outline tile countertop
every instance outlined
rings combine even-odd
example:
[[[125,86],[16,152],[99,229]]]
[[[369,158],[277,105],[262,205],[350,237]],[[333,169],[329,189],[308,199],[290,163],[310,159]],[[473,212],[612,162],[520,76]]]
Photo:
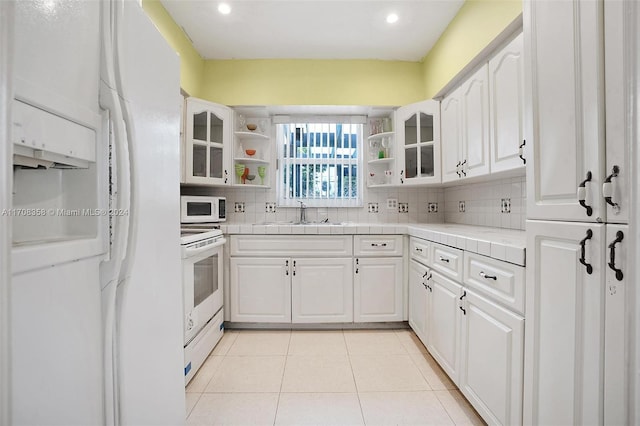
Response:
[[[252,224],[221,224],[221,231],[226,234],[280,234],[284,235],[307,234],[331,235],[380,234],[401,234],[424,239],[523,266],[525,263],[526,231],[457,224],[377,224],[348,223],[346,224],[319,224],[303,225],[281,224],[256,225]]]

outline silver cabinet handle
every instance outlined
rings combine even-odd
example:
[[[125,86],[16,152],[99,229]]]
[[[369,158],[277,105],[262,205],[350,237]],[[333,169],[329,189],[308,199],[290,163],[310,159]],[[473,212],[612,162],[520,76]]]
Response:
[[[493,275],[488,275],[483,271],[482,270],[479,274],[481,278],[488,279],[497,280],[497,276]]]
[[[374,247],[385,247],[388,245],[385,243],[371,243],[371,246]]]
[[[450,261],[450,260],[442,256],[440,256],[439,259],[441,262],[449,263]]]

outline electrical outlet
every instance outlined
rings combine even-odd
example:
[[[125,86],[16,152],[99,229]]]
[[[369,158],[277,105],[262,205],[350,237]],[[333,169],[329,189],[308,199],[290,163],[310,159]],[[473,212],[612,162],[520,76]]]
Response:
[[[401,213],[408,213],[409,211],[409,204],[407,203],[398,203],[398,212]]]
[[[504,198],[502,199],[501,200],[501,212],[504,213],[511,213],[511,205],[510,198]]]
[[[265,205],[265,212],[268,213],[276,213],[276,203],[274,202],[266,202]]]
[[[465,212],[466,210],[466,208],[465,201],[459,201],[459,212]]]
[[[396,210],[394,209],[398,208],[398,203],[397,199],[393,198],[390,198],[386,200],[387,205],[387,209],[392,210]]]
[[[427,206],[427,212],[430,213],[437,213],[438,211],[438,203],[433,202],[429,202]]]
[[[379,212],[379,208],[378,203],[368,203],[368,212],[371,213],[377,213]]]
[[[234,212],[237,213],[244,213],[245,211],[245,203],[243,202],[235,202],[234,205]]]

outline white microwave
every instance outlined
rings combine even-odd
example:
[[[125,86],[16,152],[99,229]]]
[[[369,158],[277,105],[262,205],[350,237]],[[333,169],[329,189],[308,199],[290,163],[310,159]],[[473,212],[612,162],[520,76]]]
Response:
[[[226,220],[226,199],[223,197],[199,196],[181,196],[181,223],[194,223],[217,222],[222,222]]]

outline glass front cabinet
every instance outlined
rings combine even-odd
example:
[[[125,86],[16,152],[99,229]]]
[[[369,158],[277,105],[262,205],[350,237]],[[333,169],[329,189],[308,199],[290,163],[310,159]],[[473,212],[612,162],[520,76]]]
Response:
[[[183,166],[182,171],[182,182],[189,184],[226,185],[230,183],[230,172],[228,152],[231,148],[231,124],[232,110],[226,106],[209,102],[194,98],[187,98],[185,102],[184,140],[182,147]]]
[[[398,108],[396,115],[398,148],[397,155],[400,166],[400,183],[405,185],[437,183],[441,183],[440,158],[440,129],[439,102],[432,100],[428,100]]]

